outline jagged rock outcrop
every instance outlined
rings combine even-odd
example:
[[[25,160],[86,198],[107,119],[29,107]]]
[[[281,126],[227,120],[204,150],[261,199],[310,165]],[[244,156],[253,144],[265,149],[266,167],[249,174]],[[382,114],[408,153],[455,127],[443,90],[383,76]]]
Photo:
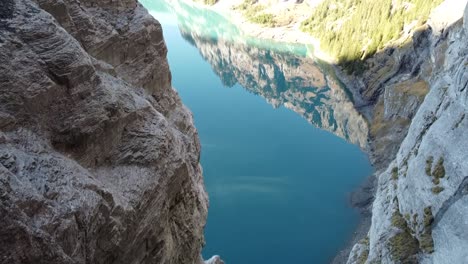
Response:
[[[136,0],[103,1],[89,0],[1,0],[0,6],[0,159],[0,263],[201,263],[200,251],[204,243],[203,232],[207,210],[207,200],[199,163],[200,146],[190,113],[183,105],[171,85],[171,79],[161,27]]]
[[[181,29],[182,35],[199,50],[203,58],[209,62],[223,83],[229,87],[239,84],[250,92],[263,97],[274,107],[284,106],[299,114],[316,127],[329,131],[365,149],[367,147],[368,129],[365,119],[354,107],[353,103],[348,94],[340,85],[335,78],[321,68],[313,59],[295,53],[293,44],[288,51],[287,45],[278,44],[278,52],[273,48],[264,48],[260,46],[239,44],[221,38],[214,40],[208,37],[199,35],[196,31]]]
[[[347,263],[468,263],[468,226],[465,220],[468,213],[468,166],[467,160],[468,102],[468,9],[465,1],[448,0],[435,11],[428,24],[429,33],[423,39],[417,39],[420,33],[416,33],[413,46],[424,45],[427,57],[420,57],[412,63],[422,61],[421,65],[428,65],[429,72],[423,71],[413,76],[425,75],[429,92],[419,108],[413,117],[406,136],[399,147],[395,158],[384,171],[379,174],[376,195],[372,211],[372,224],[367,238],[355,245]],[[407,114],[407,101],[396,103],[388,100],[386,92],[382,99],[384,105],[388,102],[393,110],[388,111],[389,115]],[[408,62],[406,66],[413,68],[416,66]],[[464,20],[460,18],[464,9]],[[415,71],[409,71],[410,76]],[[450,13],[450,17],[445,16]]]

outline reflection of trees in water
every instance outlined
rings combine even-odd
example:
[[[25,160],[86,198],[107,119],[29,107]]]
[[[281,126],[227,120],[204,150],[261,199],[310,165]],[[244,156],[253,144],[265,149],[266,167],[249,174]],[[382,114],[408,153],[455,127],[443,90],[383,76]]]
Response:
[[[238,83],[250,92],[263,97],[276,108],[282,105],[294,111],[302,116],[312,124],[318,127],[329,131],[365,149],[367,141],[367,125],[363,118],[355,109],[345,90],[341,88],[334,78],[325,74],[323,70],[309,57],[297,55],[290,52],[284,52],[243,44],[197,35],[196,31],[190,31],[181,30],[183,37],[194,46],[198,48],[203,58],[208,61],[225,86],[231,87]],[[289,50],[286,48],[277,48],[277,50]]]

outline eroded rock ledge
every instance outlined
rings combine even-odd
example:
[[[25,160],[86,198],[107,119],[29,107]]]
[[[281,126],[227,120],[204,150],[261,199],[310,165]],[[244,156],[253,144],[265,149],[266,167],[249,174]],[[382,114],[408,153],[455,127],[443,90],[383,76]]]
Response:
[[[190,113],[182,104],[177,94],[171,87],[171,76],[166,58],[167,51],[162,35],[161,27],[136,0],[101,1],[95,0],[2,0],[0,6],[0,142],[0,263],[201,263],[200,251],[204,243],[203,232],[207,210],[207,201],[199,161],[200,146]]]

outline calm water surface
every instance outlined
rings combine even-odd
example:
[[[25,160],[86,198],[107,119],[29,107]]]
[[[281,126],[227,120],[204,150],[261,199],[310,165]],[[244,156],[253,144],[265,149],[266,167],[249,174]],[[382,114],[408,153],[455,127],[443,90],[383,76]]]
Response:
[[[278,44],[245,37],[235,26],[213,12],[181,3],[168,5],[159,0],[141,0],[162,25],[169,52],[168,56],[173,76],[173,84],[186,104],[193,112],[202,144],[202,162],[206,187],[210,197],[210,206],[206,234],[207,245],[203,252],[205,259],[217,253],[229,264],[244,264],[327,263],[346,244],[358,222],[358,214],[347,204],[347,196],[372,170],[367,157],[359,148],[365,145],[367,130],[364,120],[353,108],[349,95],[327,72],[324,65],[317,65],[306,55],[311,51],[307,46]]]

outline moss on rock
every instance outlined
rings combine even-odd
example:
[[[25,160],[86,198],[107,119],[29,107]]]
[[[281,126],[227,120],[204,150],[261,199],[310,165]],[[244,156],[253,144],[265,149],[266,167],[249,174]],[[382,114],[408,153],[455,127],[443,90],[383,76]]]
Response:
[[[217,3],[219,1],[217,0],[204,0],[204,3],[207,5],[213,5]]]
[[[392,216],[391,221],[393,226],[399,229],[398,233],[389,239],[390,247],[390,252],[394,260],[398,262],[407,263],[416,263],[416,255],[419,251],[419,241],[411,234],[411,230],[408,226],[407,222],[401,214],[397,206],[395,211]]]
[[[424,230],[420,237],[420,246],[424,253],[430,253],[434,252],[434,242],[432,236],[432,224],[434,220],[431,207],[426,207],[424,210],[424,218],[423,220]]]
[[[431,173],[433,161],[433,156],[431,156],[426,160],[426,164],[425,171],[428,176],[432,176]]]
[[[443,157],[440,157],[432,172],[432,176],[437,179],[440,179],[445,177],[445,172],[444,161]]]
[[[444,190],[444,187],[438,186],[436,186],[431,189],[431,190],[434,194],[438,194]]]
[[[357,262],[359,264],[365,264],[368,258],[369,254],[369,250],[368,249],[364,249],[366,250],[363,250],[360,256],[358,257]]]
[[[389,240],[390,244],[390,251],[392,256],[394,260],[404,263],[417,263],[415,255],[419,252],[419,243],[417,239],[411,235],[408,228],[401,231],[395,235]]]
[[[393,180],[397,180],[398,178],[398,167],[394,167],[391,172],[392,172],[392,178]]]
[[[407,228],[407,223],[406,221],[398,210],[396,210],[393,214],[391,220],[393,226],[399,228],[399,229],[403,229]]]
[[[367,235],[366,237],[360,240],[359,243],[360,244],[362,244],[365,248],[366,249],[362,250],[360,255],[359,256],[355,256],[355,258],[358,264],[365,264],[368,258],[369,254],[369,238]]]

